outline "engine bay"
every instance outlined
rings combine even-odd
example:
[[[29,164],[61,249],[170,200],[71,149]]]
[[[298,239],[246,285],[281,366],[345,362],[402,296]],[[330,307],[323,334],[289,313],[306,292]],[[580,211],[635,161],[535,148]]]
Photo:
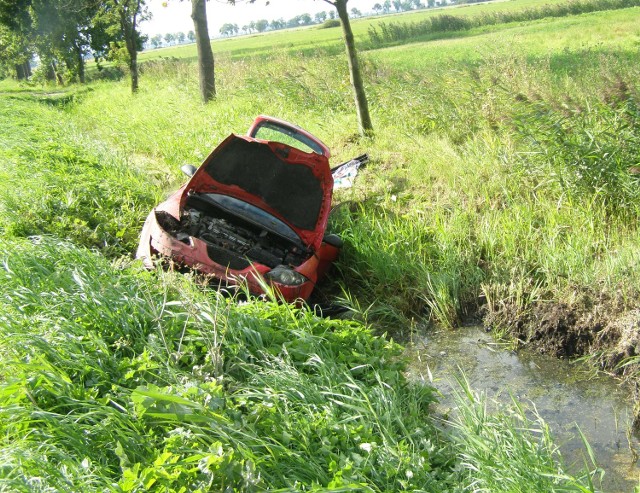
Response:
[[[311,256],[310,252],[296,244],[254,224],[232,215],[197,197],[197,195],[189,198],[179,221],[166,212],[156,210],[156,217],[161,227],[178,240],[188,244],[191,237],[200,239],[206,243],[208,256],[217,263],[235,270],[242,270],[254,263],[258,263],[273,268],[279,265],[298,266]]]

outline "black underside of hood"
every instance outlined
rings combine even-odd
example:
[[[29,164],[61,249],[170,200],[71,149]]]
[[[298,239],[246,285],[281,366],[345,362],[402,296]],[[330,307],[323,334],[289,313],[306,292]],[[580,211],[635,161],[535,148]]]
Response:
[[[228,186],[236,186],[251,195],[257,197],[280,215],[294,227],[307,230],[315,230],[323,199],[323,190],[321,181],[307,165],[285,162],[286,156],[280,157],[268,144],[254,141],[249,141],[235,136],[224,144],[207,164],[205,170],[215,181]]]

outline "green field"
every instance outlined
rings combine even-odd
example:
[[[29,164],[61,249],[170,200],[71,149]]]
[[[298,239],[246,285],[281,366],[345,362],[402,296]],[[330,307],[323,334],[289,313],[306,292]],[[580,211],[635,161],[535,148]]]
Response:
[[[593,464],[570,476],[546,426],[517,407],[488,415],[482,400],[462,383],[458,415],[445,424],[429,407],[437,397],[434,388],[406,381],[401,349],[392,339],[408,342],[415,327],[456,327],[470,317],[481,319],[499,335],[563,356],[584,356],[599,367],[637,380],[635,326],[637,322],[640,192],[636,167],[640,166],[640,8],[626,9],[473,28],[373,50],[366,35],[371,22],[414,22],[442,10],[355,21],[376,137],[359,138],[339,29],[312,28],[216,41],[218,99],[204,106],[199,100],[194,46],[144,52],[140,91],[131,96],[128,80],[96,80],[82,87],[41,87],[0,81],[0,430],[0,491],[403,491],[460,492],[598,491]],[[237,302],[200,285],[194,277],[170,272],[146,272],[131,258],[142,223],[151,207],[183,181],[179,168],[183,163],[198,164],[229,132],[244,133],[257,114],[275,115],[306,128],[330,146],[334,165],[366,151],[372,158],[352,189],[336,192],[330,228],[346,241],[342,256],[320,294],[353,308],[353,321],[320,319],[310,311],[266,301]],[[446,10],[457,15],[534,6],[542,2],[516,0]]]

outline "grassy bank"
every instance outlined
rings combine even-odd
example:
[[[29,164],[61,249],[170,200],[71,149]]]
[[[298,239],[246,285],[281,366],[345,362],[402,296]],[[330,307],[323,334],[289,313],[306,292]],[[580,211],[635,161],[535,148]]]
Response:
[[[135,99],[128,95],[124,85],[104,84],[67,110],[87,130],[102,135],[127,154],[150,155],[171,171],[184,162],[197,163],[229,131],[243,132],[256,113],[274,114],[302,125],[330,144],[338,161],[367,150],[374,161],[355,189],[338,195],[338,201],[352,202],[334,215],[334,227],[349,239],[341,269],[343,285],[356,292],[363,305],[387,303],[391,316],[425,316],[450,326],[488,300],[516,301],[520,310],[542,300],[565,300],[586,287],[599,286],[604,292],[619,290],[632,300],[638,283],[630,268],[636,257],[637,177],[628,170],[637,164],[638,133],[635,48],[630,40],[639,14],[633,9],[555,20],[543,20],[437,44],[426,43],[374,51],[364,58],[377,135],[374,141],[354,141],[350,93],[346,70],[327,72],[328,64],[339,65],[341,58],[320,56],[297,59],[281,53],[266,61],[220,62],[220,99],[204,108],[197,103],[194,64],[175,60],[147,67],[148,86]],[[602,44],[597,40],[603,24],[620,34]],[[594,45],[573,46],[567,40],[591,37]]]
[[[325,320],[308,311],[265,301],[239,302],[196,284],[191,277],[172,273],[148,272],[118,253],[132,249],[135,241],[127,232],[140,229],[140,210],[149,199],[150,178],[109,146],[84,133],[64,113],[50,107],[39,95],[30,99],[0,96],[6,122],[3,134],[3,172],[8,180],[0,193],[0,203],[9,216],[1,223],[0,258],[0,455],[2,459],[0,489],[10,491],[266,491],[464,491],[480,482],[471,471],[487,459],[462,456],[476,427],[461,420],[452,438],[437,425],[428,408],[436,397],[434,388],[405,380],[401,347],[357,322]],[[514,482],[525,492],[531,474],[546,490],[593,491],[588,474],[578,480],[566,474],[561,456],[544,434],[518,432],[511,462],[493,466],[495,477],[511,478],[505,491],[513,491]],[[92,224],[116,222],[124,214],[127,231],[113,245],[110,231]],[[100,208],[100,200],[115,200],[124,189],[134,208]],[[86,195],[88,183],[94,200],[77,209],[59,204],[75,204]],[[482,404],[466,399],[468,412]],[[48,222],[33,222],[40,215],[51,218]],[[75,229],[81,216],[84,235]],[[517,424],[506,415],[495,418]],[[25,192],[16,203],[14,193]]]
[[[219,99],[205,108],[198,103],[195,66],[187,60],[174,59],[147,65],[142,92],[133,99],[124,84],[103,83],[66,108],[67,114],[90,133],[99,134],[127,155],[149,156],[173,178],[181,162],[197,163],[230,131],[243,133],[256,113],[268,113],[287,119],[312,131],[331,146],[336,163],[367,150],[373,161],[354,189],[337,195],[337,202],[348,202],[333,215],[332,227],[347,239],[337,279],[338,293],[396,334],[405,334],[411,318],[425,318],[445,326],[454,326],[468,316],[485,315],[488,326],[561,356],[589,355],[599,367],[634,377],[635,365],[622,366],[636,353],[636,339],[622,324],[631,316],[638,293],[638,279],[634,267],[639,256],[637,226],[638,82],[636,28],[640,14],[634,8],[474,29],[451,39],[367,51],[363,59],[377,138],[368,141],[355,139],[350,88],[343,55],[289,56],[288,48],[269,57],[238,61],[222,56],[218,65]]]
[[[3,367],[0,380],[3,483],[8,490],[173,491],[190,484],[194,489],[420,491],[530,491],[533,476],[540,491],[592,491],[588,476],[579,481],[567,475],[543,424],[540,433],[521,432],[534,427],[520,415],[485,416],[482,402],[465,393],[456,435],[443,436],[428,413],[434,390],[406,382],[397,346],[357,322],[319,320],[310,312],[263,302],[239,304],[196,286],[189,277],[143,272],[129,261],[143,217],[161,195],[181,182],[178,169],[185,162],[197,164],[231,131],[243,133],[257,113],[273,114],[305,127],[330,145],[336,163],[366,151],[373,158],[353,189],[338,193],[330,227],[346,239],[342,257],[324,295],[348,299],[382,330],[405,334],[413,317],[450,327],[482,309],[494,326],[525,340],[537,341],[560,354],[592,354],[612,369],[636,347],[617,323],[629,314],[638,293],[637,164],[639,119],[633,24],[640,14],[630,9],[473,32],[474,36],[367,52],[364,62],[376,139],[357,139],[344,55],[295,56],[286,50],[250,62],[221,56],[218,65],[219,99],[204,107],[198,100],[196,66],[188,60],[165,60],[145,65],[140,92],[131,97],[127,82],[96,82],[84,91],[62,94],[3,86],[0,124],[2,267],[0,271],[0,339]],[[605,42],[577,46],[563,40],[594,39],[605,29],[618,33]],[[504,461],[482,452],[509,443]],[[555,326],[547,307],[565,307]]]
[[[451,456],[425,417],[434,392],[426,387],[412,387],[401,377],[397,347],[356,324],[326,321],[282,305],[266,303],[237,304],[213,292],[199,291],[189,280],[148,274],[134,269],[117,269],[99,255],[57,240],[44,238],[30,241],[3,241],[2,298],[2,425],[3,487],[15,491],[52,490],[97,491],[178,491],[182,485],[191,489],[241,490],[338,488],[356,484],[368,491],[397,491],[407,488],[405,470],[414,469],[417,483],[434,490],[448,483]]]

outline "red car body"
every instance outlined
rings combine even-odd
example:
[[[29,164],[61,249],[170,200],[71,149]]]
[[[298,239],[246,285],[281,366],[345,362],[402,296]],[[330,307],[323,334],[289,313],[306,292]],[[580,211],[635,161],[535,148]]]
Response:
[[[315,286],[338,256],[342,243],[335,235],[325,235],[332,200],[333,180],[329,164],[330,150],[317,138],[292,124],[270,117],[258,116],[246,136],[231,134],[207,157],[198,169],[190,167],[191,179],[152,211],[145,221],[137,254],[151,268],[155,257],[166,257],[179,264],[212,276],[230,285],[245,283],[252,294],[262,294],[268,284],[288,302],[308,299]],[[268,139],[258,137],[264,134],[271,134]]]

